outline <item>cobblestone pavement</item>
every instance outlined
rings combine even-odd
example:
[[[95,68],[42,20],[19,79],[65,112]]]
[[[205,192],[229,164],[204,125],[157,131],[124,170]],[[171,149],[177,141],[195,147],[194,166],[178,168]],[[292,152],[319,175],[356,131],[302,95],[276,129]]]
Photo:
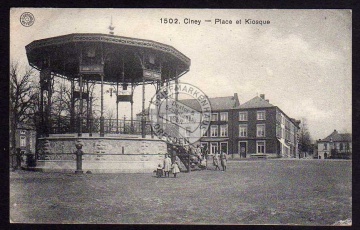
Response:
[[[226,172],[210,170],[196,171],[178,174],[177,178],[156,178],[153,173],[145,174],[87,174],[83,175],[18,171],[10,173],[10,218],[13,223],[137,223],[206,224],[266,224],[329,225],[351,218],[352,199],[351,194],[351,161],[303,160],[261,160],[259,161],[230,161]]]

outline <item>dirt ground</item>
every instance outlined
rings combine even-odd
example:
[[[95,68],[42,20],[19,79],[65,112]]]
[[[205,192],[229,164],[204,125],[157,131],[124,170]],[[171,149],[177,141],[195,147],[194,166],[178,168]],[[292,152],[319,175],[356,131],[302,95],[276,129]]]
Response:
[[[10,173],[10,217],[12,223],[99,223],[132,224],[137,223],[160,224],[241,224],[251,225],[255,224],[296,225],[330,225],[343,220],[351,219],[352,200],[351,161],[339,160],[260,160],[256,161],[229,161],[227,172],[210,170],[196,171],[189,173],[180,173],[177,178],[156,178],[154,173],[144,174],[85,174],[81,175],[71,174],[18,171]]]

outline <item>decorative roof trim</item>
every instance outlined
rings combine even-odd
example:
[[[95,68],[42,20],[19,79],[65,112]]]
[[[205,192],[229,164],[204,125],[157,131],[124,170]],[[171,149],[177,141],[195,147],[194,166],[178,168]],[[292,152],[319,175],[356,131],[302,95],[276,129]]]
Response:
[[[31,52],[34,49],[40,48],[53,45],[58,45],[65,44],[73,42],[102,42],[106,43],[127,45],[139,47],[150,48],[160,51],[168,53],[173,55],[179,59],[187,65],[190,66],[191,60],[179,51],[173,47],[168,45],[153,41],[134,38],[124,37],[112,35],[100,34],[93,34],[89,33],[89,34],[83,33],[85,34],[71,34],[55,37],[38,40],[33,41],[25,47],[27,53]]]

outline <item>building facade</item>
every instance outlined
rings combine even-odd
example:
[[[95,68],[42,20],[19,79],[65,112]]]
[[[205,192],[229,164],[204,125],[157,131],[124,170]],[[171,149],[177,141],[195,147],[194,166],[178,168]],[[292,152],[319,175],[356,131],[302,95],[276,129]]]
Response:
[[[208,150],[209,154],[214,154],[220,151],[222,151],[228,154],[233,152],[232,143],[233,136],[234,114],[234,109],[239,108],[240,104],[237,93],[232,96],[224,97],[209,98],[211,105],[211,116],[210,123],[208,129],[203,131],[202,136],[198,142],[204,149]]]
[[[257,96],[241,105],[237,109],[233,110],[234,114],[232,140],[232,154],[238,155],[241,158],[246,158],[252,155],[266,155],[272,157],[296,157],[298,150],[298,133],[300,121],[294,119],[289,117],[278,107],[270,104],[269,100],[265,100],[265,95],[261,93],[260,97]]]
[[[345,133],[341,134],[336,130],[334,130],[330,135],[323,139],[319,139],[317,142],[318,149],[318,159],[339,158],[352,158],[352,137],[350,133]]]
[[[207,133],[200,139],[200,144],[208,149],[211,155],[220,150],[225,152],[236,158],[246,158],[252,155],[264,155],[272,157],[296,157],[298,150],[298,134],[300,121],[294,119],[289,117],[279,108],[271,104],[265,99],[265,95],[261,93],[260,97],[256,97],[240,105],[236,96],[237,105],[227,103],[229,106],[225,107],[226,103],[222,103],[220,108],[215,102],[213,107],[213,101],[219,100],[219,98],[211,98],[212,108],[212,114],[211,123]],[[232,98],[222,98],[232,102]]]
[[[287,115],[279,108],[273,105],[266,99],[264,93],[240,105],[237,93],[236,92],[233,96],[209,98],[211,106],[211,117],[208,129],[198,130],[195,146],[199,145],[208,150],[209,154],[213,154],[222,151],[234,158],[247,158],[253,155],[258,156],[260,155],[270,157],[284,157],[293,158],[297,156],[298,150],[298,134],[300,121],[291,118]],[[201,113],[201,109],[198,102],[194,99],[186,99],[178,101],[189,112],[182,112],[178,114],[171,113],[165,114],[163,110],[158,113],[168,118],[170,124],[175,124],[177,120],[184,127],[175,131],[182,137],[188,137],[187,132],[191,132],[193,124],[199,124]],[[167,133],[172,133],[168,130]]]

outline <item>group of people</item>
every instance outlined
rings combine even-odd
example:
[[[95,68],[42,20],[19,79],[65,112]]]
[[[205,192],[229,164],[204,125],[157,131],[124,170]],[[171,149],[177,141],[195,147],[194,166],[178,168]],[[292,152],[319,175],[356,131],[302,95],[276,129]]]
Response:
[[[180,171],[180,165],[176,158],[177,154],[181,154],[183,152],[187,153],[194,158],[195,161],[199,168],[203,169],[207,169],[208,165],[207,162],[209,155],[207,149],[201,148],[198,144],[197,147],[193,148],[188,146],[183,147],[182,149],[176,146],[168,147],[168,154],[166,154],[164,159],[163,164],[159,164],[156,170],[156,176],[159,177],[165,176],[166,177],[170,177],[170,171],[174,175],[174,179]],[[215,166],[215,170],[226,171],[227,165],[227,154],[223,151],[218,151],[221,153],[215,153],[213,156],[213,165]],[[219,164],[221,165],[222,169],[220,169]]]
[[[156,172],[156,176],[158,177],[162,177],[163,175],[166,177],[170,177],[170,170],[174,176],[175,179],[178,172],[179,174],[180,170],[179,163],[176,161],[175,161],[172,163],[171,159],[166,153],[165,158],[163,163],[163,167],[160,163],[158,166]]]
[[[222,171],[226,171],[227,163],[227,155],[224,151],[220,151],[220,155],[219,153],[215,153],[213,156],[213,165],[215,166],[215,170],[221,170],[219,166],[219,162],[221,164],[222,170]],[[208,169],[207,168],[208,151],[206,148],[202,148],[198,145],[196,149],[195,150],[195,154],[196,154],[200,164],[199,165],[200,168]]]
[[[221,152],[220,155],[220,157],[218,153],[216,153],[213,157],[213,165],[215,166],[215,170],[221,170],[219,166],[219,160],[220,162],[222,167],[222,171],[226,171],[227,163],[227,157],[225,153],[223,152]]]

